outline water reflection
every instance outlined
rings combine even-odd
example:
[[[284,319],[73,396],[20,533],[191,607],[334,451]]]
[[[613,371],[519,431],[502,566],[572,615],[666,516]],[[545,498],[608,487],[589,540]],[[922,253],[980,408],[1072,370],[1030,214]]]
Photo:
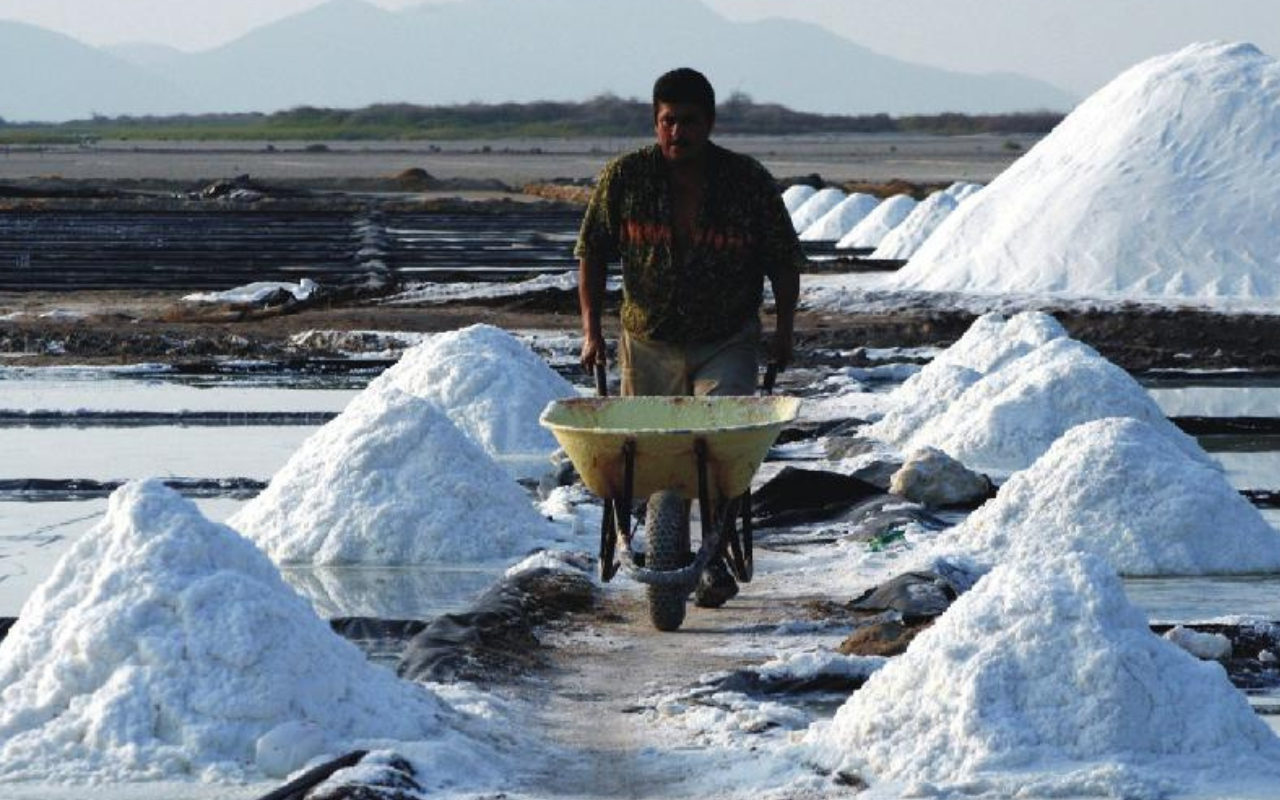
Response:
[[[191,411],[282,412],[339,412],[359,392],[354,388],[292,388],[288,386],[255,385],[227,382],[200,384],[155,379],[141,380],[31,377],[7,378],[0,374],[0,409],[12,410],[85,411],[141,411],[166,412]]]
[[[1273,490],[1280,489],[1280,452],[1274,451],[1262,452],[1211,452],[1212,456],[1223,465],[1228,482],[1237,489],[1256,489]]]
[[[1199,622],[1244,617],[1280,620],[1280,575],[1169,577],[1165,578],[1129,578],[1124,581],[1126,592],[1131,600],[1146,612],[1153,622]]]
[[[1149,393],[1167,416],[1244,417],[1280,417],[1280,386],[1189,386],[1177,388],[1148,388]]]
[[[313,430],[314,426],[176,427],[145,428],[0,428],[0,478],[84,478],[98,480],[116,480],[149,477],[244,477],[266,479],[279,469]]]
[[[310,601],[320,616],[326,618],[359,616],[386,619],[423,619],[443,613],[460,610],[501,576],[505,565],[480,568],[430,567],[378,568],[362,567],[292,567],[281,570],[285,580]]]

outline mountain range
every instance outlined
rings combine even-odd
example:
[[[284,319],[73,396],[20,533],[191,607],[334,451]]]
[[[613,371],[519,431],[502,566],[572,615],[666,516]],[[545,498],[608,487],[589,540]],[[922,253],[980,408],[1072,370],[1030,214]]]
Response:
[[[414,6],[393,12],[358,0],[334,0],[253,30],[228,44],[193,54],[151,43],[96,49],[68,37],[25,24],[0,21],[0,117],[12,121],[56,121],[100,115],[271,111],[299,106],[358,107],[379,102],[405,102],[428,105],[539,100],[582,100],[602,93],[646,97],[655,76],[674,66],[694,66],[710,76],[722,97],[739,90],[762,102],[777,102],[795,109],[831,113],[996,113],[1023,110],[1069,110],[1077,99],[1054,86],[1016,74],[964,74],[908,63],[875,52],[816,25],[777,18],[745,23],[729,21],[694,0],[483,0]]]

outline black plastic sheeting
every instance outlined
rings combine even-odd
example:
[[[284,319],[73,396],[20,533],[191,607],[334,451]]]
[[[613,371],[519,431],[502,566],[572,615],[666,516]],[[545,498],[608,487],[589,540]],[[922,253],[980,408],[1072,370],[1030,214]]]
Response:
[[[756,528],[781,527],[834,518],[867,498],[884,494],[883,490],[863,480],[828,471],[803,469],[789,466],[783,468],[777,475],[752,494],[752,509]]]
[[[407,643],[397,669],[401,677],[419,681],[446,682],[465,680],[482,682],[498,680],[523,673],[544,663],[534,629],[538,626],[571,613],[590,609],[595,603],[596,587],[585,573],[539,568],[500,581],[480,596],[470,610],[462,613],[445,614],[433,619]]]
[[[927,571],[912,571],[897,576],[865,592],[849,604],[849,608],[858,611],[873,613],[888,611],[898,612],[904,622],[911,624],[935,618],[945,612],[966,587],[958,587],[942,575]]]

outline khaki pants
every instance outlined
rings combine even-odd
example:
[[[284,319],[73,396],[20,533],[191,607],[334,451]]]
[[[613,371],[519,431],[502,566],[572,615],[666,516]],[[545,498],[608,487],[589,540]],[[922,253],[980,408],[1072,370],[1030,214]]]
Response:
[[[761,333],[759,320],[750,323],[740,332],[726,339],[704,344],[682,345],[645,341],[631,337],[624,331],[618,346],[622,381],[621,394],[625,396],[690,396],[747,396],[756,394],[758,365],[757,354]]]

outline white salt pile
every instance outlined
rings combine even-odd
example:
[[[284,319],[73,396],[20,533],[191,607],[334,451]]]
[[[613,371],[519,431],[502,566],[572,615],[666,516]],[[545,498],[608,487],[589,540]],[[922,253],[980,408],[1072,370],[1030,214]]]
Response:
[[[1035,311],[1019,313],[1007,319],[999,314],[989,313],[978,317],[957,341],[937,356],[931,364],[948,364],[968,367],[984,374],[989,373],[1047,343],[1067,336],[1066,330],[1051,315]]]
[[[546,362],[510,333],[490,325],[475,325],[455,331],[439,334],[405,352],[398,363],[371,382],[365,393],[378,393],[390,387],[435,402],[457,426],[494,457],[535,454],[540,457],[554,451],[557,446],[554,437],[538,424],[539,415],[550,401],[577,395],[571,384],[549,367]]]
[[[12,780],[137,780],[192,776],[212,780],[284,775],[318,754],[346,752],[361,739],[458,740],[459,750],[480,746],[452,732],[460,716],[425,688],[398,679],[334,633],[283,581],[268,557],[228,527],[207,521],[191,503],[156,481],[127,484],[112,495],[104,519],[74,544],[23,607],[19,619],[0,646],[0,778]]]
[[[964,200],[981,190],[984,184],[962,181],[958,181],[945,188],[944,192],[954,197],[959,202]]]
[[[1203,660],[1212,660],[1219,661],[1231,658],[1233,654],[1233,646],[1231,640],[1222,633],[1200,632],[1177,625],[1163,633],[1163,638],[1182,648],[1194,656]]]
[[[885,200],[836,242],[838,248],[876,248],[888,233],[905,220],[916,206],[918,202],[906,194],[899,194]]]
[[[1103,298],[1160,299],[1276,299],[1280,292],[1280,148],[1280,63],[1247,44],[1196,44],[1129,69],[1077,107],[1055,130],[945,221],[892,282],[899,288],[982,293],[1045,293]]]
[[[1125,417],[1092,421],[1072,428],[1029,467],[1011,476],[997,494],[953,530],[948,542],[979,562],[994,563],[1015,559],[1041,560],[1065,551],[1081,551],[1100,556],[1121,574],[1137,576],[1280,572],[1280,535],[1229,482],[1220,470],[1192,457],[1149,424]]]
[[[972,386],[982,379],[982,373],[966,367],[952,364],[931,364],[912,377],[890,395],[886,412],[882,418],[862,429],[864,434],[900,447],[905,446],[920,428],[929,420],[944,413],[950,405]]]
[[[871,256],[877,259],[909,259],[924,242],[959,204],[957,196],[944,191],[934,193],[917,205],[901,223],[886,234]]]
[[[512,557],[555,539],[558,530],[537,514],[524,490],[449,420],[436,404],[385,385],[362,393],[338,416],[309,437],[272,479],[268,487],[227,521],[261,546],[277,563],[406,565],[439,562],[455,563]]]
[[[1088,555],[1071,554],[1002,565],[986,576],[911,644],[907,652],[876,672],[840,709],[829,727],[810,733],[820,763],[903,784],[911,797],[958,793],[989,796],[1094,796],[1157,798],[1198,787],[1221,791],[1244,780],[1274,787],[1280,776],[1280,742],[1216,663],[1201,662],[1150,632],[1146,618],[1126,598],[1119,580],[1104,561]]]
[[[1007,319],[997,314],[986,314],[976,319],[958,341],[937,356],[918,373],[908,379],[891,395],[889,409],[881,420],[865,429],[867,434],[897,445],[904,445],[926,421],[941,414],[970,387],[987,374],[1046,343],[1067,336],[1066,332],[1054,318],[1041,312],[1025,312]]]
[[[1007,473],[1028,467],[1066,431],[1083,422],[1122,415],[1144,421],[1190,457],[1205,464],[1214,464],[1193,439],[1171,424],[1148,393],[1124,371],[1081,342],[1061,337],[1037,348],[976,381],[942,412],[921,424],[904,446],[907,451],[930,445],[942,450],[972,469],[988,472]]]
[[[863,431],[908,451],[934,446],[976,471],[1007,473],[1026,468],[1059,437],[1076,424],[1107,417],[1126,416],[1145,421],[1194,459],[1206,464],[1213,463],[1195,441],[1174,427],[1144,389],[1125,372],[1082,343],[1072,340],[1052,317],[1039,312],[1024,312],[1007,320],[993,313],[979,317],[959,340],[891,394],[887,413]]]
[[[194,293],[183,296],[183,301],[197,303],[222,303],[244,305],[260,304],[280,295],[288,294],[298,301],[306,300],[313,296],[320,288],[316,282],[308,278],[303,278],[299,283],[283,282],[255,282],[219,292]]]
[[[801,232],[799,238],[803,241],[837,241],[860,222],[880,204],[874,196],[863,193],[853,193],[845,198],[816,221]]]
[[[838,188],[825,188],[816,192],[797,209],[791,216],[793,226],[797,232],[803,231],[841,202],[845,197],[845,193]]]
[[[782,197],[786,210],[789,215],[794,213],[810,198],[818,191],[814,187],[804,184],[797,184],[789,187],[782,192]]]

